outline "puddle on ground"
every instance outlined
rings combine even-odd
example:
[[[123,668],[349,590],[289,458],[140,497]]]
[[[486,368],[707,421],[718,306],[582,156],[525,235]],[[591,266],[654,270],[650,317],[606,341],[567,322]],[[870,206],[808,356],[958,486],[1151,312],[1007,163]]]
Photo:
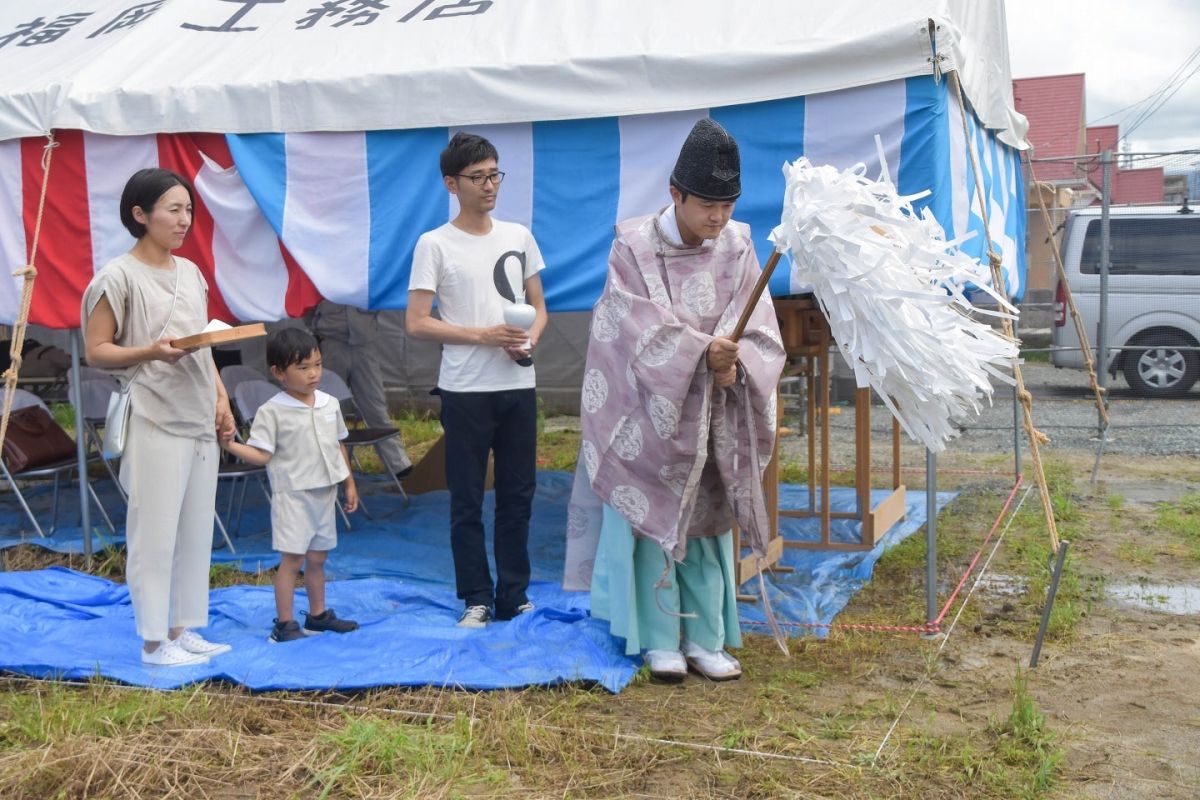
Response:
[[[1024,596],[1028,588],[1028,579],[1019,576],[995,573],[987,573],[980,578],[977,587],[977,591],[985,592],[995,596],[1016,598]]]
[[[1200,586],[1182,584],[1140,583],[1111,584],[1106,587],[1105,592],[1119,604],[1150,610],[1182,615],[1191,614],[1200,614]]]

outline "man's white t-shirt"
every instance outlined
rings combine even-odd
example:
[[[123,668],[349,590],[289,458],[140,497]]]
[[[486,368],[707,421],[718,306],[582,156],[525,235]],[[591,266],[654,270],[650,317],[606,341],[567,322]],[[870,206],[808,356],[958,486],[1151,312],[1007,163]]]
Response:
[[[441,319],[449,324],[466,327],[488,327],[504,324],[503,309],[513,302],[501,294],[498,284],[507,287],[517,302],[524,302],[524,281],[542,270],[545,264],[531,232],[521,224],[492,219],[492,231],[485,235],[474,235],[447,223],[420,236],[415,248],[409,290],[434,291]],[[534,368],[517,365],[503,348],[491,346],[444,344],[437,387],[446,391],[471,392],[535,388]]]

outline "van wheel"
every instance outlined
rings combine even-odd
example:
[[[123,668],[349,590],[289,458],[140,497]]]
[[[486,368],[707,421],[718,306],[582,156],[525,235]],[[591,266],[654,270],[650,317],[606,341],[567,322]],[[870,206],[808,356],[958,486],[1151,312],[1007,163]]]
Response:
[[[1173,333],[1158,333],[1145,337],[1144,341],[1137,341],[1136,345],[1147,345],[1149,349],[1133,349],[1125,351],[1123,359],[1123,372],[1132,390],[1138,395],[1150,397],[1165,397],[1178,396],[1187,392],[1200,377],[1200,352],[1177,349],[1193,345],[1185,336]]]

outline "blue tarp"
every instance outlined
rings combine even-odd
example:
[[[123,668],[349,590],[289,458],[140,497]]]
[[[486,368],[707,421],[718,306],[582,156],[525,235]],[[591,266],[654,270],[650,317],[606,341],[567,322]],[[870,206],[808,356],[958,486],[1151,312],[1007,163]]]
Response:
[[[274,610],[271,586],[241,586],[212,590],[210,636],[233,645],[235,650],[199,667],[146,670],[140,662],[127,591],[123,585],[64,569],[0,574],[0,668],[27,675],[81,678],[98,674],[134,684],[167,688],[205,679],[225,679],[256,689],[359,688],[382,685],[447,685],[481,689],[594,680],[615,693],[630,681],[639,666],[607,632],[607,625],[589,618],[587,593],[564,592],[560,587],[570,474],[541,472],[538,479],[530,541],[535,612],[512,622],[492,624],[485,631],[463,631],[453,625],[461,606],[454,593],[448,538],[448,494],[442,491],[416,497],[407,509],[379,483],[366,482],[366,500],[375,519],[357,513],[328,561],[328,601],[341,615],[363,622],[361,630],[342,636],[329,634],[279,646],[266,643]],[[907,501],[908,518],[893,528],[873,551],[853,553],[787,549],[783,562],[797,571],[772,575],[767,582],[776,614],[785,621],[829,623],[868,579],[879,555],[924,524],[924,494],[910,491]],[[237,555],[216,549],[214,563],[227,562],[251,572],[277,564],[267,533],[268,511],[264,498],[252,487],[240,528],[260,532],[236,538]],[[816,538],[816,520],[781,519],[784,538]],[[39,541],[61,552],[80,552],[79,530],[63,529],[53,541]],[[783,508],[807,507],[806,487],[781,486]],[[0,531],[17,531],[28,526],[12,505],[0,518]],[[857,537],[855,522],[840,520],[834,523],[833,538],[850,542]],[[853,490],[834,489],[835,510],[853,509]],[[742,620],[751,625],[762,620],[762,609],[749,603],[741,609]],[[13,533],[0,536],[0,548],[31,539]],[[31,494],[35,509],[48,507],[49,492]],[[119,502],[106,493],[106,504],[120,521]],[[64,496],[63,519],[72,520],[77,513]],[[954,494],[940,493],[939,510]],[[489,493],[484,519],[491,516]],[[301,591],[296,606],[306,608]]]

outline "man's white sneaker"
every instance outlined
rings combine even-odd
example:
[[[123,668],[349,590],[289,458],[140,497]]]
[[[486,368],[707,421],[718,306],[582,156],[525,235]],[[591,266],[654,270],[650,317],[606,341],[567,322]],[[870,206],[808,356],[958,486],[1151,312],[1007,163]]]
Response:
[[[683,651],[688,665],[699,674],[713,681],[724,681],[733,680],[741,677],[742,672],[740,663],[733,657],[723,650],[711,651],[691,641],[684,641]]]
[[[203,664],[209,662],[209,656],[200,654],[190,653],[181,646],[174,640],[168,640],[160,643],[159,647],[153,651],[148,652],[143,649],[141,655],[142,664],[169,667],[186,666]]]
[[[465,609],[457,623],[457,627],[470,628],[484,628],[492,618],[492,613],[490,608],[484,605],[472,605]]]
[[[186,630],[173,641],[189,653],[197,655],[202,655],[211,657],[231,651],[232,647],[228,644],[210,642],[194,631]]]
[[[651,676],[658,680],[671,683],[679,683],[686,677],[687,667],[683,653],[677,650],[652,650],[645,651],[644,660],[650,670]]]

